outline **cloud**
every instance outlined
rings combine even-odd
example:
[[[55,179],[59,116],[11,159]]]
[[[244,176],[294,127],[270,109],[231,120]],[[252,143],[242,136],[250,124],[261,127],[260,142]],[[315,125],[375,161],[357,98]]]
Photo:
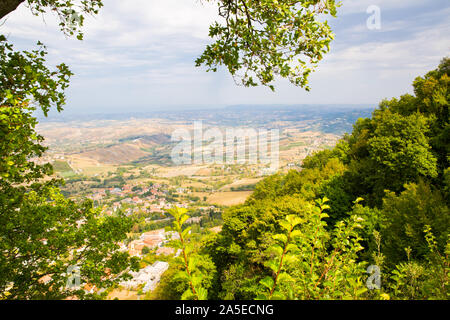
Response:
[[[397,10],[419,6],[423,5],[427,1],[421,0],[341,0],[342,5],[339,9],[339,13],[344,15],[349,14],[362,13],[366,13],[368,7],[374,5],[380,7],[381,11],[388,10]]]
[[[286,103],[377,103],[381,98],[401,95],[411,89],[411,82],[416,76],[434,68],[442,57],[450,51],[450,5],[447,0],[344,0],[338,16],[331,24],[336,36],[332,49],[311,79],[312,92],[308,93],[284,80],[277,81],[277,92],[273,93],[265,87],[255,88],[237,87],[228,73],[222,67],[218,73],[206,73],[203,68],[195,68],[194,61],[209,42],[208,33],[209,25],[218,18],[216,3],[207,1],[189,0],[108,0],[97,16],[87,18],[85,25],[85,40],[67,39],[59,30],[56,18],[50,14],[43,17],[33,17],[25,5],[9,15],[4,25],[0,26],[0,32],[8,35],[18,48],[31,49],[37,40],[43,41],[49,48],[49,64],[55,64],[64,61],[76,72],[69,91],[69,106],[73,109],[107,111],[125,106],[129,109],[174,104],[185,104]],[[366,10],[371,5],[379,5],[382,11],[382,30],[370,31],[366,26],[367,15]]]
[[[330,62],[348,66],[351,69],[371,68],[382,69],[412,69],[417,68],[430,67],[430,63],[435,63],[436,59],[442,58],[446,53],[450,52],[450,40],[448,36],[450,33],[450,24],[442,24],[432,28],[413,34],[410,38],[399,41],[390,41],[382,42],[378,41],[368,42],[354,46],[350,46],[338,51],[330,53],[327,58]]]

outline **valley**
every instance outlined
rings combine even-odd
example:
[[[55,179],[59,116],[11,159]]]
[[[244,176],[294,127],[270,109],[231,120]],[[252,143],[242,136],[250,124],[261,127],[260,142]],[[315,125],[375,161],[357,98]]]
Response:
[[[49,148],[44,157],[35,160],[41,163],[52,163],[56,175],[65,179],[65,185],[60,187],[65,195],[74,200],[91,199],[101,215],[108,216],[122,214],[133,219],[134,225],[125,242],[121,244],[121,249],[141,259],[141,270],[151,270],[154,263],[170,262],[176,252],[166,246],[167,228],[174,222],[167,211],[175,207],[188,209],[190,217],[187,223],[193,227],[192,232],[203,234],[220,230],[222,223],[221,214],[227,207],[242,204],[252,193],[258,182],[268,175],[276,172],[265,163],[248,161],[244,163],[197,163],[178,165],[172,161],[171,152],[176,145],[171,136],[177,130],[193,131],[195,122],[201,121],[204,131],[213,128],[223,132],[228,128],[241,129],[279,129],[278,151],[279,161],[278,173],[293,170],[301,170],[302,160],[316,151],[333,147],[345,131],[351,131],[351,123],[359,116],[367,116],[369,109],[345,109],[331,119],[326,109],[322,110],[265,108],[259,110],[251,107],[241,109],[245,117],[235,117],[236,111],[231,107],[233,117],[227,117],[227,110],[213,111],[207,116],[201,112],[190,115],[160,114],[154,116],[126,117],[115,116],[115,119],[67,120],[48,119],[39,123],[38,132],[45,137],[45,144]],[[114,290],[109,297],[124,297],[128,299],[138,299],[145,296],[151,297],[151,290],[142,292],[146,282],[136,280]],[[145,279],[145,274],[139,273],[134,277]],[[153,289],[157,284],[147,284]],[[165,270],[161,274],[154,274],[159,278]]]

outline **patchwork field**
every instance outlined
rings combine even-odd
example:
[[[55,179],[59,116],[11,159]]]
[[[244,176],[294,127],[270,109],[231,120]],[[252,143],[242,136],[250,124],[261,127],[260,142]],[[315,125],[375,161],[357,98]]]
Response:
[[[125,289],[115,289],[108,295],[107,299],[110,300],[137,300],[138,298],[137,292],[136,291],[132,291]]]
[[[212,193],[214,194],[208,196],[207,201],[208,202],[212,204],[216,204],[225,206],[229,206],[236,205],[244,203],[249,196],[254,192],[251,191],[238,191],[234,192],[220,192]]]
[[[339,138],[338,134],[322,132],[314,124],[318,120],[293,116],[294,121],[286,121],[286,114],[276,112],[274,117],[261,116],[260,112],[251,112],[254,123],[247,122],[243,123],[231,112],[232,118],[225,120],[228,116],[219,113],[213,117],[209,111],[204,114],[196,112],[191,115],[174,114],[167,118],[150,118],[119,120],[98,120],[62,122],[47,122],[39,125],[39,131],[46,139],[49,150],[46,160],[52,162],[58,175],[74,182],[68,188],[72,195],[81,193],[85,196],[98,191],[88,189],[121,188],[125,185],[138,186],[161,185],[172,202],[196,202],[228,206],[244,203],[258,182],[273,172],[265,163],[254,164],[246,163],[174,165],[170,156],[174,146],[171,135],[177,128],[192,134],[193,127],[194,115],[204,123],[203,129],[216,128],[224,132],[229,127],[237,129],[255,129],[251,132],[257,132],[257,128],[279,128],[279,170],[285,172],[292,169],[299,169],[304,158],[316,151],[334,145]],[[247,147],[235,145],[236,153],[243,148],[248,158]],[[117,197],[108,201],[116,202],[125,200]],[[266,147],[271,150],[272,143]],[[84,185],[82,181],[91,181]]]

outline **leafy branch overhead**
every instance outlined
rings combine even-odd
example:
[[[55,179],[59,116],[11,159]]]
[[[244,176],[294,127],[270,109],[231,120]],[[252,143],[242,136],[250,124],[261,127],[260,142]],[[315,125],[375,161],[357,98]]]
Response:
[[[311,0],[289,1],[267,0],[258,1],[250,0],[218,0],[219,16],[224,19],[224,23],[215,22],[210,28],[209,35],[215,42],[207,46],[205,51],[196,61],[197,66],[205,65],[208,71],[217,71],[219,65],[225,65],[237,83],[247,86],[267,85],[274,91],[273,83],[276,75],[285,78],[295,85],[309,90],[308,77],[323,57],[330,49],[330,42],[335,38],[328,23],[322,19],[328,15],[335,17],[338,4],[333,0]]]
[[[308,77],[329,50],[334,36],[325,18],[329,16],[335,17],[338,4],[333,0],[309,0],[289,1],[267,0],[203,0],[218,3],[218,14],[222,21],[213,23],[210,27],[209,36],[216,41],[207,46],[204,52],[196,61],[196,66],[206,66],[208,71],[217,71],[219,66],[224,65],[234,78],[236,83],[246,86],[266,85],[273,90],[276,76],[288,79],[293,84],[309,90]],[[56,13],[61,31],[68,36],[76,35],[79,40],[83,39],[82,27],[86,15],[95,15],[103,5],[102,0],[0,0],[0,19],[16,9],[22,3],[26,4],[36,16],[49,12]]]
[[[29,7],[32,13],[37,16],[49,12],[49,11],[56,14],[59,20],[59,25],[63,33],[68,36],[76,35],[79,40],[83,39],[83,34],[81,30],[84,20],[84,15],[94,14],[98,14],[99,10],[103,5],[102,0],[0,0],[0,19],[1,19],[11,12],[17,9],[19,5],[24,4]]]
[[[194,253],[194,249],[189,242],[190,227],[183,228],[183,226],[189,218],[187,214],[187,209],[175,207],[167,212],[174,217],[173,227],[172,230],[177,233],[179,240],[172,243],[173,248],[181,250],[181,257],[184,270],[177,273],[176,278],[187,280],[189,287],[182,295],[182,300],[206,300],[207,296],[207,290],[202,285],[202,281],[204,277],[199,267],[201,260],[201,256]]]
[[[0,35],[0,61],[2,62],[0,66],[0,86],[2,90],[0,93],[0,106],[13,106],[30,101],[34,104],[28,107],[35,110],[36,105],[40,107],[45,115],[50,111],[51,107],[56,107],[57,111],[62,111],[64,105],[66,100],[65,90],[69,85],[69,79],[73,74],[64,63],[56,66],[56,70],[49,70],[45,64],[46,48],[43,44],[38,42],[39,48],[35,50],[19,52],[14,50],[13,46],[9,44],[4,36]]]
[[[275,298],[285,299],[285,296],[280,291],[276,291],[278,282],[284,278],[288,281],[292,281],[292,277],[288,273],[282,272],[283,268],[283,263],[285,264],[293,261],[296,259],[295,254],[297,254],[299,249],[292,240],[302,235],[299,230],[293,230],[296,226],[303,222],[301,218],[294,215],[288,215],[285,220],[281,220],[280,224],[287,234],[276,234],[272,236],[280,245],[276,244],[268,249],[273,252],[278,256],[273,260],[269,260],[266,265],[271,269],[273,276],[267,276],[259,282],[268,289],[268,292],[262,294],[257,298],[264,300]]]

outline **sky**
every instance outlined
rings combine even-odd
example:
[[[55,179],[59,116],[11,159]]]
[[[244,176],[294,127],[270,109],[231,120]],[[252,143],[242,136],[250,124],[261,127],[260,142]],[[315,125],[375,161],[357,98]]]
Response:
[[[0,22],[0,33],[5,34],[17,49],[32,50],[38,40],[44,42],[49,50],[48,63],[52,66],[64,61],[75,74],[67,91],[67,103],[65,110],[69,113],[110,113],[143,112],[181,107],[190,109],[241,104],[366,104],[377,105],[382,99],[395,97],[412,92],[411,84],[414,78],[436,68],[443,56],[450,56],[450,0],[343,0],[337,17],[329,20],[335,36],[330,51],[310,78],[311,91],[307,92],[283,79],[277,79],[275,93],[266,87],[246,88],[237,85],[223,67],[216,73],[206,71],[205,67],[195,67],[195,60],[212,40],[208,36],[208,26],[218,18],[216,4],[197,0],[104,0],[104,6],[97,16],[87,18],[84,29],[84,41],[79,41],[65,36],[60,32],[55,18],[50,13],[42,17],[32,16],[26,5],[22,5]],[[380,29],[372,30],[367,27],[367,21],[372,14],[366,10],[373,5],[378,6],[381,14]]]

